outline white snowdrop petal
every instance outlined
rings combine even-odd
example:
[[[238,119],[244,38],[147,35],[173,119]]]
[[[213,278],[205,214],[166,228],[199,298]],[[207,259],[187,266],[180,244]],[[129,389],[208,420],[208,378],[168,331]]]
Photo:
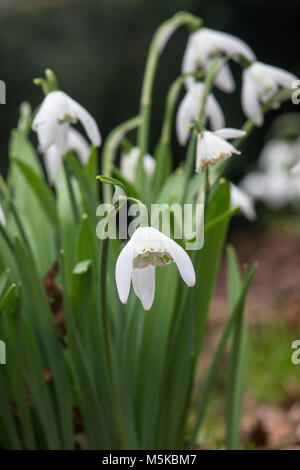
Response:
[[[152,177],[153,174],[156,166],[156,162],[154,158],[151,155],[147,154],[144,157],[144,167],[146,174],[150,177]]]
[[[64,120],[65,116],[69,116],[69,118],[74,119],[75,117],[72,113],[68,105],[68,97],[63,91],[55,91],[46,95],[33,122],[32,128],[38,133],[38,137],[41,150],[44,151],[54,143],[56,143],[57,133],[62,123],[60,122]]]
[[[230,68],[228,64],[224,64],[226,65],[221,66],[220,70],[217,75],[215,81],[215,85],[223,91],[228,93],[232,93],[235,89],[235,85],[233,77]]]
[[[297,79],[296,75],[293,74],[281,68],[275,67],[267,64],[257,63],[261,66],[262,72],[262,73],[269,74],[277,83],[283,87],[293,88],[292,87],[292,83]]]
[[[232,183],[230,183],[231,208],[234,209],[237,207],[240,207],[241,212],[250,220],[252,221],[256,219],[256,214],[254,206],[254,201],[252,197],[243,190]]]
[[[176,128],[177,136],[178,140],[181,145],[185,145],[187,142],[190,131],[189,131],[188,127],[196,117],[199,113],[200,110],[201,100],[204,88],[203,83],[198,83],[194,82],[187,91],[185,95],[178,108],[176,119]]]
[[[233,139],[242,137],[247,134],[246,133],[245,131],[239,129],[229,128],[224,128],[214,131],[214,135],[215,135],[223,139]]]
[[[246,42],[239,38],[224,32],[209,30],[207,27],[206,29],[211,32],[211,36],[215,36],[215,42],[218,43],[220,49],[225,52],[231,54],[237,53],[243,56],[250,61],[254,61],[256,57],[254,53],[250,47],[246,43]]]
[[[140,152],[139,147],[134,147],[127,153],[123,153],[121,157],[120,165],[120,169],[123,176],[130,182],[134,182],[136,174],[136,169]],[[150,177],[152,176],[156,165],[155,159],[151,155],[147,154],[143,158],[144,169],[147,175]]]
[[[3,210],[1,204],[0,205],[0,223],[3,227],[6,223],[6,218]]]
[[[154,300],[155,290],[155,266],[149,265],[147,267],[140,269],[133,269],[132,274],[132,280],[134,291],[135,293],[142,303],[143,307],[146,311],[150,309],[152,305]]]
[[[215,132],[206,131],[199,134],[197,142],[196,163],[196,172],[202,171],[207,167],[216,163],[220,160],[228,159],[232,154],[240,154],[240,152],[232,145],[222,138],[215,134]]]
[[[275,173],[271,174],[256,172],[252,172],[246,176],[240,185],[245,191],[255,198],[262,201],[272,209],[279,209],[290,203],[295,198],[295,189],[292,183],[292,181],[288,174],[282,173]]]
[[[40,149],[43,151],[50,147],[55,141],[56,134],[58,125],[57,115],[56,115],[54,110],[50,111],[48,114],[47,120],[43,118],[40,118],[38,115],[35,117],[40,119],[36,119],[33,123],[33,129],[37,132],[39,144]],[[44,113],[41,115],[44,116]]]
[[[67,122],[65,122],[61,124],[58,124],[56,131],[55,143],[54,144],[57,148],[61,155],[65,155],[69,149],[68,144],[68,137],[70,129],[70,124]]]
[[[90,113],[77,102],[73,98],[68,97],[69,102],[75,114],[82,124],[91,142],[96,146],[101,146],[101,136],[99,131],[98,126],[95,120]]]
[[[258,97],[257,88],[255,83],[249,75],[248,69],[243,72],[242,97],[242,107],[244,112],[246,116],[254,122],[256,126],[261,126],[263,122],[263,115],[259,101]]]
[[[195,82],[188,90],[185,96],[179,106],[176,118],[176,131],[178,140],[181,145],[186,145],[190,131],[188,127],[195,119],[199,115],[204,86],[202,82]],[[209,94],[207,98],[204,120],[204,124],[208,117],[212,129],[214,130],[224,126],[225,124],[225,119],[221,107],[213,95]]]
[[[133,249],[132,238],[125,246],[122,250],[117,260],[115,272],[116,283],[119,296],[122,303],[127,303],[128,297],[129,295],[131,279],[133,267],[132,261],[133,257]]]
[[[163,242],[165,249],[171,256],[176,264],[178,268],[182,278],[186,284],[190,287],[194,286],[196,281],[195,272],[193,264],[189,256],[183,248],[173,240],[161,233],[161,238]]]
[[[44,160],[47,177],[50,184],[54,184],[56,178],[59,170],[62,164],[62,159],[61,155],[59,151],[55,145],[51,145],[45,152],[44,155]]]
[[[259,157],[259,168],[263,171],[269,173],[281,172],[283,171],[285,172],[289,170],[295,165],[299,158],[298,151],[297,147],[294,142],[276,139],[272,139],[265,145]]]
[[[188,39],[186,48],[183,56],[182,65],[182,73],[194,72],[196,65],[196,61],[197,49],[195,40],[196,38],[197,32],[191,34]],[[191,78],[190,82],[194,80],[191,76],[190,78]]]
[[[211,129],[214,131],[223,127],[224,127],[225,123],[225,118],[221,107],[215,97],[211,94],[210,93],[207,99],[207,104],[206,108],[207,116],[210,122]]]
[[[81,161],[82,165],[86,164],[89,158],[90,152],[90,146],[87,141],[84,137],[80,132],[73,128],[70,128],[68,133],[68,137],[67,141],[68,145],[68,149],[75,152],[78,156],[80,161]]]

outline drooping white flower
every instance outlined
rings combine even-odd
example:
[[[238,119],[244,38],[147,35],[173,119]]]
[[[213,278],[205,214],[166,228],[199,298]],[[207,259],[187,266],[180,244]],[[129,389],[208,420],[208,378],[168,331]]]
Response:
[[[89,156],[90,152],[90,148],[89,144],[82,134],[75,129],[70,126],[67,132],[67,138],[66,151],[72,151],[76,153],[83,166],[87,163]],[[63,154],[60,152],[59,147],[55,144],[53,144],[45,151],[44,156],[45,167],[49,182],[53,184],[57,176],[57,174],[62,164],[62,158]]]
[[[299,181],[294,180],[286,173],[282,172],[272,173],[252,172],[245,177],[241,183],[241,187],[254,198],[263,202],[272,209],[276,210],[284,207],[292,202],[296,197],[296,182],[299,187]]]
[[[121,172],[126,179],[131,182],[134,182],[135,178],[139,155],[140,155],[140,151],[138,147],[134,147],[127,153],[123,153],[121,157],[120,168]],[[146,174],[151,178],[153,174],[155,168],[156,162],[154,158],[150,155],[146,153],[143,158],[144,169]]]
[[[286,171],[290,170],[290,168],[293,173],[293,167],[298,161],[300,157],[300,140],[292,141],[276,139],[273,139],[266,144],[263,149],[260,155],[259,160],[259,167],[263,172],[272,173]]]
[[[280,87],[292,87],[292,82],[298,78],[295,75],[282,69],[259,62],[255,62],[243,71],[242,99],[242,105],[245,115],[254,122],[257,126],[261,126],[263,122],[263,113],[261,107],[261,103],[265,103],[267,101],[277,92]]]
[[[135,294],[138,296],[145,310],[149,310],[153,303],[155,292],[155,270],[156,266],[165,266],[173,261],[176,263],[182,278],[189,287],[194,286],[195,282],[195,273],[194,268],[189,256],[182,247],[165,235],[152,227],[139,227],[134,233],[119,255],[116,265],[116,269],[115,274],[118,293],[122,303],[126,303],[129,295],[131,281],[132,281]]]
[[[204,89],[204,84],[199,82],[194,82],[189,88],[179,106],[176,119],[176,129],[178,141],[181,145],[185,145],[188,139],[189,131],[188,127],[195,119],[199,115]],[[209,93],[206,103],[205,116],[203,124],[204,125],[208,118],[212,130],[217,130],[225,126],[225,119],[221,107],[213,95]]]
[[[207,28],[202,28],[190,35],[184,55],[182,65],[182,73],[192,72],[200,69],[207,71],[214,57],[221,54],[232,54],[241,55],[251,62],[256,59],[253,52],[245,42],[238,38],[229,34],[217,31]],[[216,78],[215,83],[219,88],[226,92],[230,92],[234,91],[235,85],[229,66],[227,64],[222,66]],[[194,81],[194,77],[188,77],[187,82],[188,86]]]
[[[229,139],[238,138],[245,135],[245,131],[229,128],[223,128],[225,129],[220,129],[214,132],[206,131],[199,133],[197,142],[196,163],[196,172],[199,172],[221,160],[227,159],[233,154],[240,154],[240,152],[232,145],[224,139]]]
[[[0,223],[3,227],[6,223],[6,218],[1,205],[0,203]]]
[[[56,145],[62,155],[67,151],[68,145],[68,133],[69,125],[76,123],[78,119],[83,126],[91,142],[96,146],[101,145],[101,136],[96,122],[92,116],[78,103],[62,91],[54,91],[46,95],[34,120],[32,126],[33,130],[37,132],[41,151],[46,151],[52,145]]]
[[[234,209],[239,207],[243,215],[247,218],[252,221],[256,219],[256,214],[254,206],[254,200],[252,196],[251,196],[245,191],[232,183],[230,183],[230,188],[231,208]]]

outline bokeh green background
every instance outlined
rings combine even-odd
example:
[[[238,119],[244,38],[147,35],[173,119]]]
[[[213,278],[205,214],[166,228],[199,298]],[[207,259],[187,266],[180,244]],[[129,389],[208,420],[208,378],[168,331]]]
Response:
[[[299,19],[300,5],[299,0],[288,0],[277,2],[266,0],[65,0],[0,0],[0,78],[7,83],[7,104],[0,107],[0,132],[1,170],[5,172],[7,165],[7,146],[10,129],[17,124],[19,102],[29,100],[35,108],[42,98],[41,90],[33,85],[32,79],[42,75],[45,68],[50,66],[56,73],[62,88],[90,110],[97,120],[104,138],[115,125],[137,113],[139,96],[148,46],[155,28],[163,21],[179,10],[187,10],[204,18],[205,25],[240,36],[253,48],[260,60],[280,66],[300,75],[299,34]],[[173,36],[162,57],[155,88],[155,99],[153,113],[152,150],[159,133],[166,92],[170,84],[180,71],[180,64],[188,32],[182,28]],[[265,128],[260,130],[247,146],[243,160],[237,160],[233,177],[239,177],[257,156],[272,117],[266,120]],[[239,127],[245,120],[240,108],[240,91],[233,96],[217,92],[218,98],[224,106],[228,125]],[[175,157],[178,162],[185,157],[175,140]],[[288,102],[281,111],[295,111],[295,106]],[[234,67],[239,88],[238,68]]]

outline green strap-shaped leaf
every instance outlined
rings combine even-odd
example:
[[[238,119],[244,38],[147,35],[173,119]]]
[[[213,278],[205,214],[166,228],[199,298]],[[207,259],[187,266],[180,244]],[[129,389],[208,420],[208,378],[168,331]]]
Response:
[[[67,449],[72,448],[73,443],[72,419],[70,397],[70,392],[62,350],[55,330],[49,305],[41,281],[30,256],[17,236],[15,239],[15,252],[21,280],[23,286],[22,293],[22,305],[26,312],[30,326],[35,334],[35,341],[37,341],[40,347],[40,352],[46,359],[54,377],[53,384],[53,389],[57,403],[58,417],[61,434],[61,447]]]
[[[196,355],[198,354],[206,328],[210,303],[214,291],[215,283],[229,220],[228,217],[223,218],[225,213],[229,211],[230,203],[230,193],[228,185],[223,179],[219,183],[208,205],[205,220],[206,228],[205,233],[204,246],[200,251],[195,253],[195,267],[197,283],[192,293],[194,296],[194,303],[197,310],[196,325]],[[218,217],[220,218],[218,223],[214,223]]]
[[[58,221],[55,201],[54,197],[46,183],[42,177],[40,176],[25,163],[20,160],[14,157],[13,160],[18,167],[22,172],[33,190],[36,194],[38,198],[40,203],[52,224],[56,229],[58,226]]]
[[[227,448],[234,450],[239,449],[240,443],[240,418],[243,392],[246,361],[246,318],[243,310],[242,310],[234,325],[233,332],[233,336],[231,348],[227,375],[226,394],[226,410]],[[233,247],[228,247],[227,254],[227,273],[229,298],[231,307],[233,310],[236,304],[237,304],[243,281],[240,272],[238,261]]]
[[[241,315],[243,310],[245,297],[254,275],[256,268],[256,264],[254,264],[243,281],[238,298],[229,320],[224,329],[221,338],[215,351],[213,359],[205,380],[198,406],[198,410],[192,432],[190,442],[191,447],[194,444],[196,439],[198,430],[204,416],[209,398],[215,378],[216,377],[220,360],[224,351],[225,346],[233,330],[233,329]]]

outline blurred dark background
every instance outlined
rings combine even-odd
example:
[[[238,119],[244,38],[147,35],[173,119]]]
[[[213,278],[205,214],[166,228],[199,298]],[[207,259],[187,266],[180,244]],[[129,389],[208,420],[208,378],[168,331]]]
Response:
[[[7,145],[10,130],[17,124],[19,103],[28,99],[34,108],[42,99],[41,89],[33,85],[32,78],[42,76],[45,68],[52,68],[57,75],[61,88],[81,103],[95,116],[104,137],[116,124],[137,114],[139,97],[147,51],[152,34],[160,23],[179,10],[187,10],[202,17],[206,26],[236,35],[245,40],[256,53],[259,60],[287,69],[300,77],[299,36],[299,21],[300,5],[299,0],[286,0],[282,2],[263,0],[63,0],[0,0],[0,79],[7,83],[7,105],[0,105],[0,132],[1,171],[5,172],[7,167]],[[178,74],[188,32],[182,27],[173,37],[163,54],[158,72],[153,112],[152,151],[159,133],[166,93],[169,85]],[[243,159],[236,159],[232,177],[238,179],[257,156],[272,119],[272,112],[263,126],[247,144]],[[232,127],[240,127],[245,119],[240,107],[240,76],[238,67],[233,65],[237,80],[238,92],[233,95],[216,92],[217,97],[224,106],[228,125]],[[298,111],[291,103],[286,103],[279,112]],[[178,162],[184,158],[183,150],[176,145],[175,157]]]

